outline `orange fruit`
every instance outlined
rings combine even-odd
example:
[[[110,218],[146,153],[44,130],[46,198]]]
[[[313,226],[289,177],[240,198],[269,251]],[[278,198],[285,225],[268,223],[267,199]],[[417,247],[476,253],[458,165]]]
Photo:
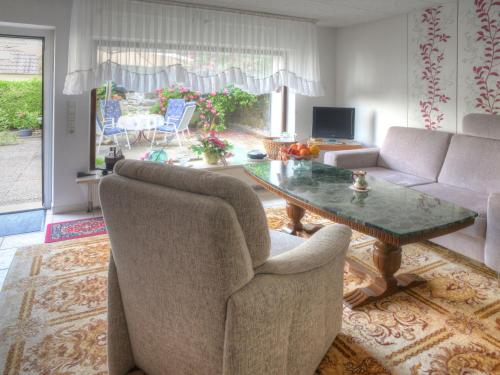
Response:
[[[304,148],[299,151],[300,156],[307,156],[311,155],[310,151],[308,150],[310,149]]]
[[[309,148],[310,153],[315,156],[319,155],[320,151],[319,147],[314,145]]]
[[[297,146],[298,150],[307,149],[307,145],[306,144],[298,143]]]

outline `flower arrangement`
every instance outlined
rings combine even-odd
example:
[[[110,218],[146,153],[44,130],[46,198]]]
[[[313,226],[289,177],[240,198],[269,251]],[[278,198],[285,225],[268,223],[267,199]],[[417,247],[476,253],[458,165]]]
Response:
[[[234,155],[229,151],[233,147],[227,140],[223,140],[219,138],[214,130],[211,130],[208,136],[202,137],[199,138],[199,145],[192,145],[191,148],[196,154],[205,156],[205,159],[208,164],[217,164],[220,159],[226,165],[226,159]]]

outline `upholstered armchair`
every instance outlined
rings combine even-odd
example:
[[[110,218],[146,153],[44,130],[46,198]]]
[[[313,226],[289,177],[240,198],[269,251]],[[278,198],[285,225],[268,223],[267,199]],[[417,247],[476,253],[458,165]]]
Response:
[[[115,167],[115,173],[103,179],[100,185],[101,202],[111,242],[112,252],[109,269],[108,356],[110,375],[139,374],[157,375],[208,374],[249,374],[313,374],[341,327],[344,258],[350,241],[351,230],[342,224],[324,227],[307,241],[278,232],[269,232],[265,214],[258,197],[249,185],[229,176],[185,168],[135,161],[121,161]]]

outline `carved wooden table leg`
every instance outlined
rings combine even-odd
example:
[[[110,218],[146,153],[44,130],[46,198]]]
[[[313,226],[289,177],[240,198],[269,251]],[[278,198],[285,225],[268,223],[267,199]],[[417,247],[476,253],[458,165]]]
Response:
[[[308,237],[313,234],[317,231],[322,228],[322,225],[314,225],[302,224],[301,220],[304,216],[306,210],[298,206],[291,203],[287,202],[286,209],[287,214],[290,219],[290,221],[284,229],[288,233],[297,236],[304,237]]]
[[[403,274],[395,276],[393,275],[400,269],[401,263],[402,252],[400,247],[378,241],[374,243],[373,254],[373,260],[375,265],[379,271],[379,276],[377,276],[371,284],[366,287],[356,289],[344,295],[344,303],[351,308],[355,308],[396,293],[406,288],[410,288],[425,283],[425,280],[419,276],[414,274]]]

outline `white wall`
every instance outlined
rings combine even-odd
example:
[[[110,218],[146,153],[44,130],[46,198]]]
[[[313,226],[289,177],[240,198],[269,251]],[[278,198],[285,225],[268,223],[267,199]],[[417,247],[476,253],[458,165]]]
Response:
[[[327,27],[318,27],[318,43],[321,78],[325,91],[325,95],[321,97],[308,97],[300,95],[290,95],[291,99],[290,102],[288,115],[289,129],[291,133],[296,132],[299,140],[306,140],[312,135],[312,110],[313,106],[333,106],[335,102],[335,43],[336,29]],[[292,98],[295,97],[295,102]]]
[[[406,14],[371,23],[337,29],[336,35],[335,92],[335,104],[339,106],[354,107],[356,111],[355,128],[355,139],[369,145],[379,145],[384,138],[388,128],[392,126],[407,126],[407,19]]]
[[[356,108],[356,138],[364,143],[380,145],[389,127],[398,125],[460,133],[462,129],[462,118],[469,113],[500,113],[500,106],[494,102],[495,91],[487,92],[487,88],[496,87],[500,70],[500,66],[491,65],[490,35],[482,39],[477,36],[487,30],[488,17],[483,17],[479,11],[481,4],[471,0],[451,0],[441,6],[428,9],[437,23],[438,35],[433,35],[431,22],[423,15],[426,9],[419,9],[407,14],[384,19],[376,22],[337,29],[336,37],[336,104],[340,106],[351,106]],[[432,57],[427,57],[420,47],[430,43],[434,48]],[[492,20],[498,13],[498,7],[487,8]],[[483,69],[483,77],[487,83],[479,79],[475,69]],[[425,78],[425,73],[428,69],[432,70],[433,78]],[[491,66],[491,74],[484,73]]]
[[[89,95],[69,97],[62,94],[67,65],[68,42],[72,0],[1,0],[0,9],[0,22],[35,25],[54,28],[55,32],[55,69],[54,80],[53,163],[53,195],[52,204],[55,211],[77,209],[85,206],[85,192],[75,184],[76,171],[87,170],[89,157]],[[76,120],[74,134],[68,131],[66,125],[66,103],[73,99],[76,103]]]

